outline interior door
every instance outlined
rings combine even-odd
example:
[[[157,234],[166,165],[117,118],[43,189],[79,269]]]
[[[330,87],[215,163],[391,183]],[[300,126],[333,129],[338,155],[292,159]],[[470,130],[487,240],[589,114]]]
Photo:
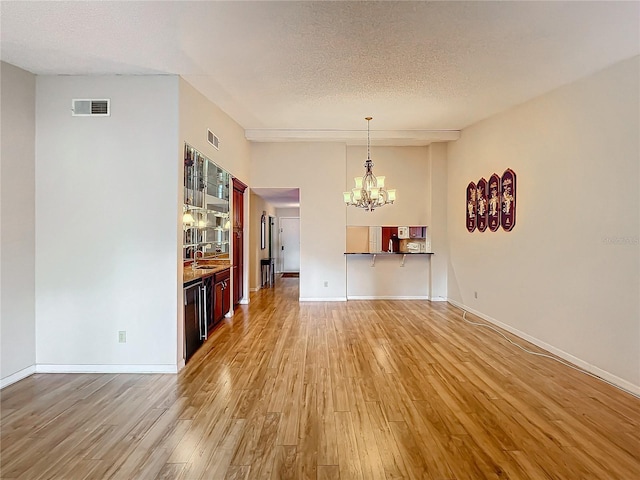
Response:
[[[281,251],[283,262],[282,272],[300,272],[300,218],[289,218],[285,217],[280,219],[281,241]]]

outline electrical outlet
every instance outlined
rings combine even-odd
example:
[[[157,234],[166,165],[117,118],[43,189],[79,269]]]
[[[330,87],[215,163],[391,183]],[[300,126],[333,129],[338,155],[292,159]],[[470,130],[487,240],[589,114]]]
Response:
[[[324,287],[328,287],[328,281],[324,281]]]
[[[476,291],[474,291],[474,296],[476,300],[478,297],[478,292]]]
[[[118,334],[118,339],[119,343],[126,343],[126,331],[119,331]]]

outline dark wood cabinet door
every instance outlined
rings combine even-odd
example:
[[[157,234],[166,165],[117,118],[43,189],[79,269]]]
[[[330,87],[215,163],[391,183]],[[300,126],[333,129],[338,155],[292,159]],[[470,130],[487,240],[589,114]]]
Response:
[[[224,290],[225,281],[220,281],[215,284],[214,289],[214,293],[215,297],[214,302],[214,322],[218,322],[222,320],[227,310],[225,310],[224,305]]]
[[[202,344],[200,320],[201,307],[200,304],[201,286],[202,285],[198,284],[184,289],[184,321],[185,361],[188,361]]]
[[[242,232],[234,232],[234,239],[233,282],[234,300],[233,302],[234,306],[239,303],[243,296],[243,236]]]
[[[221,321],[230,309],[230,303],[229,299],[230,291],[230,269],[227,269],[215,274],[214,279],[214,308],[213,313],[214,323],[216,324]]]
[[[233,236],[233,305],[236,306],[243,297],[243,259],[244,253],[243,249],[244,231],[244,213],[243,215],[244,205],[243,196],[247,186],[242,182],[235,178],[233,180],[233,217],[234,221]]]
[[[242,229],[244,221],[243,206],[243,192],[234,188],[233,193],[233,216],[234,220],[233,225],[234,229]]]
[[[231,286],[229,281],[228,278],[225,282],[224,288],[222,293],[223,307],[223,316],[230,310],[231,294]]]

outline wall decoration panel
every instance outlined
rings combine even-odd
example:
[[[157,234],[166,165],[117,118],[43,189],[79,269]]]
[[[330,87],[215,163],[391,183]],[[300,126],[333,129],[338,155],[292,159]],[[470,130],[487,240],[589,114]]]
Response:
[[[473,232],[476,228],[476,205],[477,207],[476,198],[476,186],[474,182],[470,182],[466,190],[466,227],[469,232]]]
[[[488,213],[487,182],[485,178],[481,178],[478,182],[476,187],[477,191],[476,198],[477,205],[476,212],[476,223],[478,231],[483,232],[487,229],[488,223]]]
[[[501,180],[500,176],[494,173],[489,179],[488,188],[488,207],[489,229],[493,232],[499,229],[501,217]]]
[[[505,231],[511,231],[515,225],[516,219],[516,174],[511,169],[507,169],[503,174],[501,180],[501,190],[502,194],[501,203],[501,222],[502,226]]]

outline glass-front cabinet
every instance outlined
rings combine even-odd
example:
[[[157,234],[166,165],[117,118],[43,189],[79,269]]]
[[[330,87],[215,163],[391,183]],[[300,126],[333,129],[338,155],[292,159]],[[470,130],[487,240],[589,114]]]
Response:
[[[212,257],[228,257],[230,247],[229,188],[229,174],[188,144],[185,144],[184,157],[184,167],[183,246],[183,259],[193,259],[194,255]]]

